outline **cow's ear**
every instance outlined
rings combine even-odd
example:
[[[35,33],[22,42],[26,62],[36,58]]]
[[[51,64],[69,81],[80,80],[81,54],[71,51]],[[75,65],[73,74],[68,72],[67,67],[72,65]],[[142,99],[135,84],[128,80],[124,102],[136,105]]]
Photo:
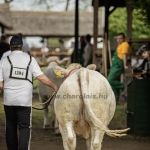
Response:
[[[86,68],[90,70],[96,70],[96,65],[95,64],[91,64],[86,67]]]
[[[43,53],[42,57],[42,61],[45,65],[48,61],[45,55]]]
[[[67,77],[67,75],[69,71],[59,66],[54,66],[53,69],[55,73],[57,78],[64,78],[66,75]]]

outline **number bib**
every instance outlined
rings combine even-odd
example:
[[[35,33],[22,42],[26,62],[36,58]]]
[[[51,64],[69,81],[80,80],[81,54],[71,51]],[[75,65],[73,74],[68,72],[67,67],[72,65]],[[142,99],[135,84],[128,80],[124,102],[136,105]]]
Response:
[[[23,80],[27,80],[32,83],[32,81],[31,81],[27,78],[28,76],[29,67],[31,62],[31,57],[30,55],[30,60],[27,66],[27,68],[23,68],[13,67],[12,62],[11,63],[10,59],[8,55],[7,58],[11,66],[10,74],[10,78],[19,79]]]
[[[27,74],[27,70],[24,68],[19,68],[13,67],[11,72],[10,77],[16,78],[25,79]]]

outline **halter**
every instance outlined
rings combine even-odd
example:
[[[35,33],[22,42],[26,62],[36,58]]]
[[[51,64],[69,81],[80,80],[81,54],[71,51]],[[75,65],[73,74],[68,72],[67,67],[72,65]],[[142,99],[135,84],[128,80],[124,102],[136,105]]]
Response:
[[[78,68],[73,68],[75,69],[70,70],[67,76],[66,77],[66,78],[70,76],[71,72],[77,69]]]

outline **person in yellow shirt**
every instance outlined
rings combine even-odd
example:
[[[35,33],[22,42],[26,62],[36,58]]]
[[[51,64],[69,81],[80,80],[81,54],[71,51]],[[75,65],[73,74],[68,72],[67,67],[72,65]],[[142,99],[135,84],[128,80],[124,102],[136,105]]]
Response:
[[[120,82],[120,78],[121,74],[125,71],[123,70],[128,68],[127,63],[127,55],[128,55],[130,50],[130,46],[129,46],[128,42],[125,41],[125,34],[123,33],[119,33],[117,36],[117,41],[118,45],[116,51],[115,51],[113,56],[112,59],[112,64],[108,77],[108,81],[110,84],[115,95],[116,101],[118,102],[120,94],[120,90],[123,89],[124,89],[124,83],[122,83]]]

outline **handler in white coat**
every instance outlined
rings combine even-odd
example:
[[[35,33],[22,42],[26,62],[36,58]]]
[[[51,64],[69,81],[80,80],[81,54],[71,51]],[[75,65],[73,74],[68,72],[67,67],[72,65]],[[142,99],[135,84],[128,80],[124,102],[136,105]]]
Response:
[[[46,75],[44,75],[39,66],[34,58],[23,52],[23,42],[21,37],[17,36],[13,36],[11,39],[10,44],[11,51],[10,55],[0,61],[0,89],[5,91],[4,92],[4,107],[6,119],[6,142],[8,150],[29,150],[30,148],[31,129],[31,125],[32,93],[32,75],[42,82],[43,83],[51,87],[57,92],[58,88]],[[18,137],[17,134],[17,126],[19,129],[19,135]],[[18,139],[19,136],[19,140]]]

